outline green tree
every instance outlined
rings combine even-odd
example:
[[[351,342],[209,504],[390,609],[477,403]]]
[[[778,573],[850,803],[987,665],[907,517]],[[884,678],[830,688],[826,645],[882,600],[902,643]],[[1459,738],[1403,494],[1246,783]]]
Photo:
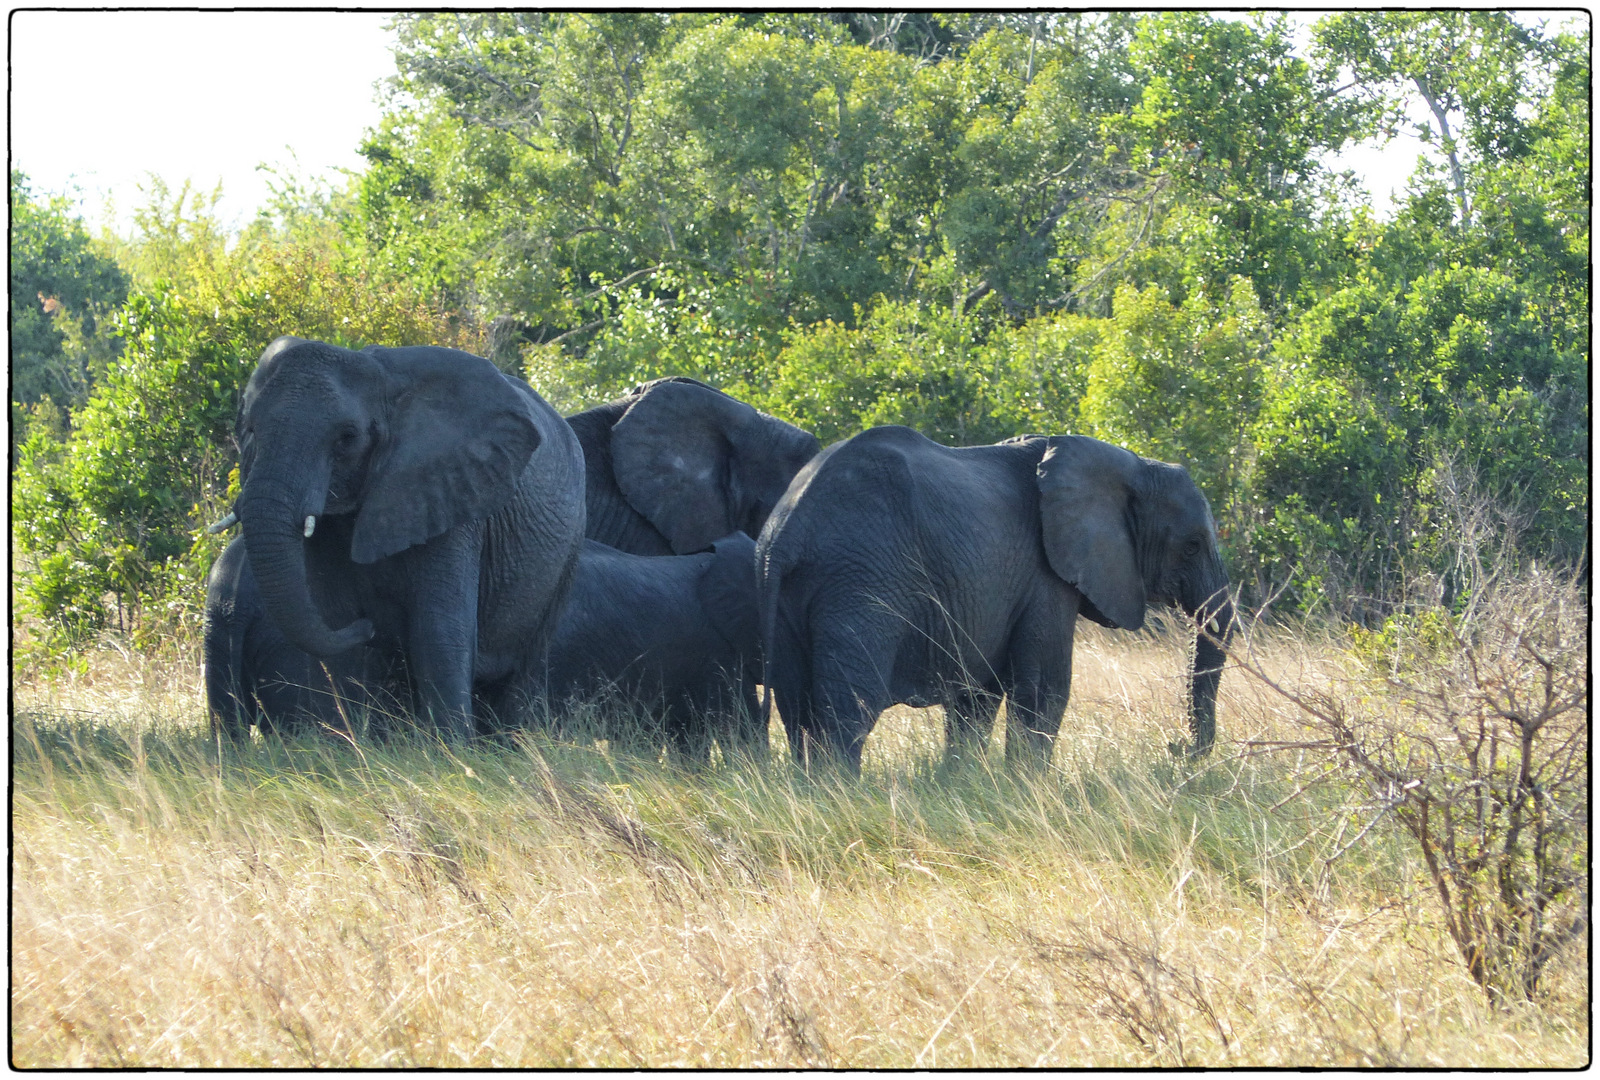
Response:
[[[62,410],[80,405],[101,370],[113,353],[102,325],[107,314],[122,304],[128,294],[128,275],[93,240],[65,197],[35,198],[25,173],[11,170],[10,287],[10,343],[12,419],[14,434],[24,413],[18,408],[49,401]]]
[[[1223,516],[1238,498],[1248,447],[1245,435],[1259,408],[1261,369],[1270,341],[1269,327],[1248,280],[1236,277],[1222,302],[1212,303],[1204,293],[1194,292],[1180,305],[1172,305],[1160,287],[1120,287],[1091,361],[1079,412],[1084,431],[1154,458],[1183,463]]]
[[[505,15],[418,17],[402,21],[401,83],[424,107],[392,114],[364,149],[373,166],[361,183],[365,238],[381,265],[437,283],[456,299],[521,321],[529,342],[560,341],[579,354],[627,302],[623,288],[641,284],[686,313],[703,297],[726,298],[733,289],[762,333],[827,319],[847,325],[878,294],[894,301],[936,295],[958,307],[994,291],[1011,318],[1067,304],[1071,272],[1110,189],[1133,182],[1102,134],[1102,116],[1126,108],[1134,95],[1124,60],[1131,19],[1073,15],[963,20],[788,16]],[[926,49],[894,44],[903,32],[935,42]]]
[[[1403,120],[1406,94],[1414,91],[1430,112],[1431,122],[1417,125],[1417,133],[1424,141],[1437,144],[1445,158],[1461,222],[1470,221],[1474,210],[1467,177],[1472,162],[1520,156],[1527,152],[1531,130],[1518,109],[1537,94],[1535,85],[1550,49],[1539,33],[1521,26],[1505,11],[1417,12],[1352,12],[1320,19],[1314,31],[1316,57],[1325,70],[1339,69],[1351,73],[1350,90],[1391,130]],[[1452,114],[1459,117],[1459,128],[1451,124]]]
[[[1342,224],[1338,184],[1319,163],[1321,154],[1337,149],[1361,130],[1356,109],[1336,96],[1326,75],[1294,55],[1285,18],[1225,21],[1200,12],[1172,12],[1142,18],[1128,49],[1129,62],[1142,91],[1129,113],[1114,122],[1144,183],[1111,208],[1077,288],[1102,312],[1109,311],[1111,295],[1119,283],[1162,285],[1176,304],[1197,288],[1220,300],[1233,277],[1248,276],[1264,309],[1276,318],[1342,270],[1344,252],[1336,240]]]

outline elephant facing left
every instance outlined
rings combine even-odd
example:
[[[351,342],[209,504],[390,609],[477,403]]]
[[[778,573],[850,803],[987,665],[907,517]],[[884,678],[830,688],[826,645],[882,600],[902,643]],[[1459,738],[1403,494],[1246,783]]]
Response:
[[[684,761],[707,762],[712,738],[729,754],[765,759],[769,743],[754,691],[759,675],[755,543],[738,530],[714,542],[708,551],[685,555],[640,556],[587,539],[581,554],[575,583],[549,647],[546,661],[548,702],[553,730],[565,732],[574,701],[600,702],[608,737],[656,751],[665,738]]]
[[[535,666],[570,588],[585,527],[583,451],[568,424],[524,382],[502,374],[490,361],[458,350],[425,346],[352,350],[320,342],[282,336],[266,348],[243,393],[236,431],[242,487],[235,507],[264,610],[289,643],[319,659],[336,658],[364,645],[405,659],[420,715],[451,739],[472,735],[474,690],[496,713],[509,713],[535,692]]]

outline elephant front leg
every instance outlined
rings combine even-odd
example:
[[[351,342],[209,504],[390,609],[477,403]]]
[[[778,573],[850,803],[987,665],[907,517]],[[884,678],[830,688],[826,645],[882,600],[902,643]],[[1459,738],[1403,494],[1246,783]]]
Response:
[[[478,578],[477,544],[474,530],[456,528],[414,550],[411,573],[412,591],[407,630],[407,657],[415,684],[420,715],[451,741],[464,741],[474,734],[472,685],[476,659]]]
[[[1068,612],[1064,620],[1060,612],[1048,608],[1025,621],[1014,634],[1006,681],[1007,722],[1006,759],[1008,766],[1042,770],[1048,766],[1070,692],[1072,647],[1075,611]]]
[[[961,687],[953,689],[946,695],[945,708],[947,737],[945,759],[947,766],[970,760],[976,760],[985,755],[1001,700],[1000,694],[983,687]]]

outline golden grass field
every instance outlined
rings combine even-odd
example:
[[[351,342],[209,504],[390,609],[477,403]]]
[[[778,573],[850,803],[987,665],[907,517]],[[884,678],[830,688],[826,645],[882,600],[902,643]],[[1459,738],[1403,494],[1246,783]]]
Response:
[[[1308,1066],[1577,1067],[1588,1061],[1588,955],[1577,949],[1553,965],[1538,1004],[1494,1011],[1465,972],[1406,839],[1380,826],[1330,862],[1367,821],[1335,785],[1301,787],[1313,763],[1246,745],[1303,734],[1279,697],[1233,667],[1223,678],[1217,752],[1195,767],[1165,749],[1181,731],[1183,643],[1178,634],[1117,635],[1081,625],[1073,697],[1050,774],[1034,780],[976,766],[942,772],[939,711],[893,710],[870,738],[861,782],[808,780],[786,765],[782,729],[774,728],[775,761],[688,773],[661,762],[535,736],[453,751],[419,737],[362,746],[328,736],[218,748],[206,731],[197,664],[98,653],[85,674],[13,687],[12,1063],[18,1066],[708,1066],[713,1067]],[[1285,681],[1316,680],[1340,660],[1337,642],[1257,632],[1260,663]]]

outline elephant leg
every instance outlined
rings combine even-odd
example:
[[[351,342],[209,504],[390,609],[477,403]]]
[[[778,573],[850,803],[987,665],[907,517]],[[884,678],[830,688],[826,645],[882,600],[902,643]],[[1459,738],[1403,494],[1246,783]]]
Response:
[[[952,765],[964,760],[975,760],[985,755],[1001,700],[1001,695],[987,688],[973,687],[959,687],[948,693],[945,700],[946,733],[947,737],[945,759],[946,765]]]
[[[691,695],[683,694],[669,704],[665,716],[672,749],[679,760],[693,767],[709,766],[712,725],[725,715],[716,705],[714,698],[697,700]]]
[[[730,695],[732,715],[730,724],[731,736],[725,748],[725,756],[740,755],[759,762],[766,761],[770,754],[770,736],[767,728],[762,722],[760,701],[755,694],[753,680],[741,680],[735,684]]]
[[[1075,610],[1065,616],[1047,608],[1024,618],[1013,635],[1006,682],[1007,722],[1006,759],[1008,766],[1042,769],[1048,765],[1070,692],[1073,633]]]
[[[864,744],[879,715],[893,702],[889,687],[898,630],[904,623],[891,613],[883,619],[855,622],[843,628],[819,633],[813,652],[813,690],[817,727],[802,736],[810,735],[809,755],[814,758],[819,752],[835,758],[858,776]]]
[[[554,714],[549,702],[543,662],[539,661],[524,664],[510,676],[489,687],[479,685],[476,690],[479,707],[476,712],[497,730],[532,727],[540,720],[547,720]]]
[[[410,563],[413,586],[407,629],[407,657],[416,686],[420,713],[450,740],[465,740],[474,734],[472,682],[476,658],[478,582],[478,537],[475,529],[457,527],[419,547]]]
[[[816,730],[815,706],[812,696],[812,671],[809,636],[803,627],[791,622],[780,609],[776,630],[776,639],[770,646],[771,655],[765,666],[763,677],[771,681],[770,691],[787,737],[791,762],[802,765],[805,759],[803,749],[806,732]],[[760,726],[762,718],[758,707],[754,715],[754,726]]]

